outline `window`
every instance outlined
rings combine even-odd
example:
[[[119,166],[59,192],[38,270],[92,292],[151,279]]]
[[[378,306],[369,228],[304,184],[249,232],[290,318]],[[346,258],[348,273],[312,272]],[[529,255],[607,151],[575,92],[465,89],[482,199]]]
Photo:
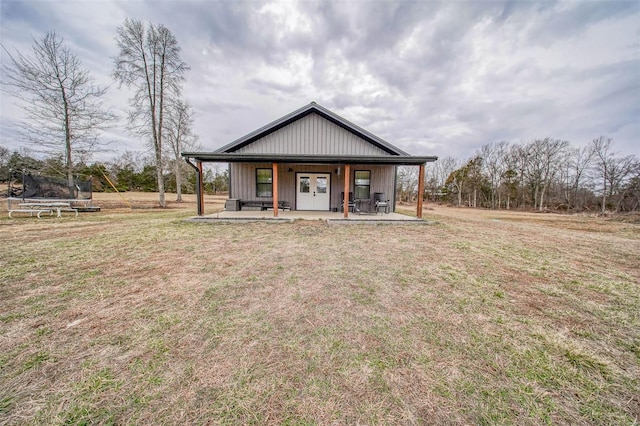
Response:
[[[327,178],[318,176],[316,179],[316,187],[317,193],[327,193]]]
[[[355,199],[370,199],[370,171],[358,171],[356,170],[354,174],[354,179]]]
[[[256,171],[256,197],[272,197],[273,189],[273,172],[271,168],[267,169],[258,168]]]
[[[302,193],[309,193],[310,191],[310,177],[300,177],[299,179],[300,185],[299,192]]]

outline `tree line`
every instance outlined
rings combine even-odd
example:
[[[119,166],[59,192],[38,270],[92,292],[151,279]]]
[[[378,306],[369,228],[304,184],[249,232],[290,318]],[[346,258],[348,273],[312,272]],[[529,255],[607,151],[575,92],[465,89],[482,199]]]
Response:
[[[547,138],[518,143],[492,142],[484,145],[468,158],[462,160],[445,156],[427,167],[425,182],[425,198],[435,202],[444,202],[458,206],[479,207],[497,209],[525,209],[579,212],[585,211],[610,212],[640,211],[640,160],[634,155],[620,155],[615,152],[613,139],[602,136],[594,139],[585,147],[576,147],[566,140]],[[417,187],[411,181],[413,171],[404,170],[399,173],[399,190],[407,194],[407,188]]]

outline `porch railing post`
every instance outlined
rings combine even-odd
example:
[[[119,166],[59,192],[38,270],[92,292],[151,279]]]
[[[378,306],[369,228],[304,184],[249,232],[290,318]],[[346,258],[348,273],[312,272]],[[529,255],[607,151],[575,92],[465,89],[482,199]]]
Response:
[[[349,202],[349,193],[350,181],[349,183],[350,175],[350,165],[345,163],[344,172],[344,195],[343,204],[344,218],[348,218]]]
[[[273,215],[274,217],[278,217],[278,163],[273,163],[272,169],[273,177],[272,181],[273,191],[272,190],[273,196]]]

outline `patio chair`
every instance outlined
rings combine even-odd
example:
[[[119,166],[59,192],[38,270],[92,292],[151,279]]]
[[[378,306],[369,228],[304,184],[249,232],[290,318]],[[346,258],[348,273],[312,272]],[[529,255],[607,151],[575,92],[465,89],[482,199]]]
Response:
[[[377,192],[375,193],[374,194],[374,201],[375,205],[376,213],[380,212],[381,209],[384,209],[385,214],[389,213],[390,206],[389,204],[390,200],[385,199],[384,193]]]
[[[350,212],[354,212],[355,206],[355,201],[353,196],[353,192],[349,192],[348,211]],[[344,192],[341,192],[341,211],[345,212],[344,211]]]

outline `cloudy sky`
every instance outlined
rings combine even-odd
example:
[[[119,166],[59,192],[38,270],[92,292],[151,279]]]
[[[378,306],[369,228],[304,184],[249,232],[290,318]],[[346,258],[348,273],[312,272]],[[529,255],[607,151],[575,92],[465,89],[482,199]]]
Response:
[[[314,100],[411,154],[468,157],[484,143],[503,140],[515,142],[547,137],[566,139],[578,147],[603,134],[614,139],[619,153],[640,155],[640,1],[527,2],[519,1],[394,2],[390,1],[315,2],[169,1],[22,1],[0,0],[0,39],[7,49],[27,50],[33,40],[54,29],[67,42],[99,84],[110,85],[108,103],[123,118],[131,92],[112,83],[113,57],[117,55],[116,30],[127,17],[167,26],[177,36],[185,61],[190,67],[183,94],[195,109],[195,129],[205,150],[213,150]],[[1,95],[0,143],[12,149],[21,146],[13,137],[9,123],[21,114],[7,94]],[[112,157],[125,150],[145,151],[144,143],[124,133],[124,121],[108,135]]]

